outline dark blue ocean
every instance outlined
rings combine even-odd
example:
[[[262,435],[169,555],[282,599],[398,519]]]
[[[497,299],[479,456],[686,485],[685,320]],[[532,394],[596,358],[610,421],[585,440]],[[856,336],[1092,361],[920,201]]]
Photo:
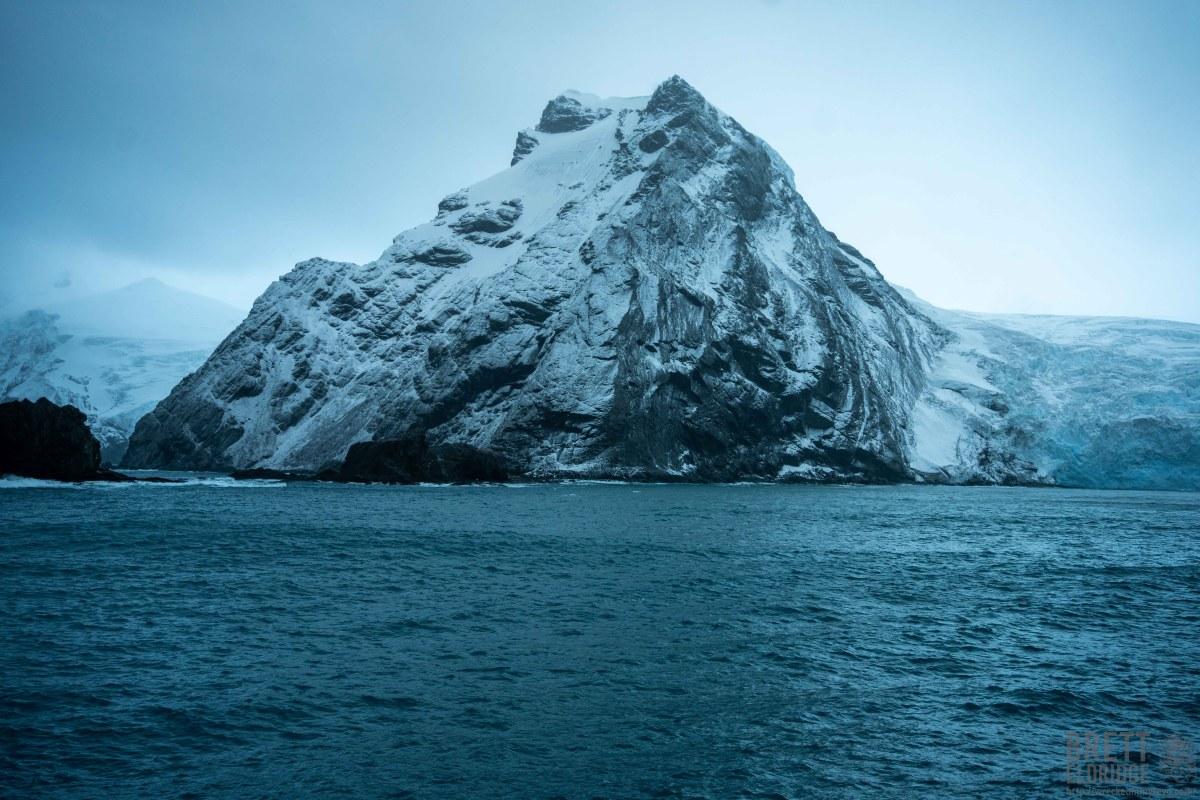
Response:
[[[1069,736],[1132,730],[1150,742],[1141,791],[1194,791],[1180,743],[1200,743],[1200,495],[988,488],[608,485],[433,487],[243,484],[218,480],[183,486],[34,487],[10,480],[0,492],[0,794],[6,798],[738,798],[1067,798],[1067,768],[1088,756],[1068,749]]]

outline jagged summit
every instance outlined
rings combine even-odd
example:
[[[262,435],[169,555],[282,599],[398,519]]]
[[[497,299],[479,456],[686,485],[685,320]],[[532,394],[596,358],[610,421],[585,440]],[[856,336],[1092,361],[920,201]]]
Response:
[[[548,102],[535,129],[542,133],[560,133],[581,130],[619,109],[643,108],[648,113],[676,113],[691,109],[700,109],[707,103],[700,93],[678,75],[674,75],[659,85],[650,97],[604,98],[572,90],[567,91]]]
[[[633,110],[643,114],[656,114],[673,110],[685,110],[689,101],[696,108],[703,108],[707,103],[697,91],[677,75],[659,85],[652,95],[632,97],[603,97],[574,90],[568,90],[550,100],[544,108],[537,124],[518,133],[517,144],[514,150],[514,164],[530,152],[547,134],[554,135],[581,131],[617,112]]]
[[[1037,482],[1055,479],[1011,432],[982,368],[955,384],[945,364],[949,345],[962,337],[895,292],[869,260],[825,230],[796,190],[790,169],[774,151],[675,75],[646,97],[605,99],[570,91],[548,102],[536,126],[518,133],[511,168],[443,198],[432,221],[398,235],[378,259],[363,266],[317,259],[301,263],[262,294],[244,323],[137,427],[125,460],[130,467],[318,469],[343,459],[353,443],[423,434],[431,445],[463,444],[496,452],[514,474],[632,478],[868,480],[926,479]]]
[[[691,110],[701,111],[708,105],[700,93],[678,75],[674,75],[659,85],[650,96],[602,98],[596,95],[569,90],[550,100],[544,109],[536,126],[519,132],[511,164],[514,165],[531,152],[541,141],[539,134],[559,134],[580,131],[618,111],[625,110],[639,110],[646,114],[681,113]],[[686,120],[678,119],[676,128]]]
[[[646,106],[647,113],[678,113],[690,110],[702,110],[707,104],[702,95],[683,79],[677,75],[673,75],[657,87]]]

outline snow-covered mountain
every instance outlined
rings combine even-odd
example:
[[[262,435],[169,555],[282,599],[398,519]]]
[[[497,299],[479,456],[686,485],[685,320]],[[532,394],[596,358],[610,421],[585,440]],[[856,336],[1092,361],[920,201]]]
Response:
[[[519,132],[509,170],[443,198],[433,221],[399,235],[376,261],[361,266],[316,259],[299,264],[262,294],[243,324],[136,427],[126,466],[315,469],[342,459],[352,443],[424,431],[432,442],[459,442],[497,451],[516,470],[542,476],[745,478],[1054,482],[1101,465],[1102,457],[1071,461],[1061,449],[1087,445],[1105,453],[1105,426],[1162,414],[1157,401],[1177,400],[1170,418],[1194,435],[1196,386],[1185,365],[1162,394],[1112,402],[1075,427],[1043,416],[1096,390],[1119,392],[1096,367],[1142,356],[1113,345],[1100,357],[1072,360],[1072,347],[1044,324],[943,313],[895,291],[863,255],[825,230],[797,192],[790,169],[773,150],[675,76],[646,97],[606,99],[570,92],[549,102],[536,127]],[[1182,365],[1198,353],[1194,331],[1154,322],[1180,345],[1175,353],[1146,355],[1138,369],[1152,370],[1155,357]],[[1185,482],[1196,472],[1149,444],[1139,454],[1159,476],[1161,455]]]
[[[101,442],[103,460],[114,463],[120,459],[137,420],[156,405],[186,375],[201,365],[224,336],[245,316],[232,306],[148,279],[116,290],[26,312],[0,321],[0,400],[48,398],[58,404],[71,403],[86,413],[93,432]]]

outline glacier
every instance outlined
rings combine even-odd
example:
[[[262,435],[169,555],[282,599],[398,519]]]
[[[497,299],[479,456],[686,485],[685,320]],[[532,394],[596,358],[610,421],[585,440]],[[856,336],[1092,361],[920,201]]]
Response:
[[[1200,490],[1200,325],[1135,318],[981,314],[937,309],[908,294],[911,303],[954,334],[932,364],[927,386],[913,411],[913,442],[910,463],[915,479],[954,483],[1026,483],[1101,488]]]
[[[362,265],[318,259],[302,262],[268,288],[234,332],[135,427],[123,464],[128,467],[318,470],[340,462],[354,443],[397,439],[419,431],[433,443],[464,444],[498,453],[513,471],[533,477],[665,480],[787,480],[1110,485],[1191,488],[1199,484],[1197,384],[1200,326],[1152,321],[995,317],[939,310],[890,285],[867,257],[823,227],[796,189],[792,172],[777,153],[676,76],[641,98],[603,98],[571,91],[549,101],[537,125],[518,133],[508,170],[444,197],[431,221],[398,235],[376,260]]]
[[[221,339],[236,327],[245,314],[224,303],[147,279],[119,289],[19,313],[0,320],[0,401],[46,397],[58,405],[72,404],[86,414],[89,427],[101,444],[101,458],[107,463],[119,463],[136,422],[166,396],[183,377],[201,366]]]

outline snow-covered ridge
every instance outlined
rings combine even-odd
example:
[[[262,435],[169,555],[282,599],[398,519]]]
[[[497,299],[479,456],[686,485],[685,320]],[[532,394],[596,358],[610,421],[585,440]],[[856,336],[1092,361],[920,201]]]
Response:
[[[796,190],[791,170],[773,150],[676,76],[643,98],[613,99],[568,92],[550,101],[535,125],[518,133],[510,168],[442,199],[431,221],[399,235],[375,262],[359,265],[316,259],[302,263],[267,289],[238,329],[137,426],[125,465],[199,470],[257,466],[314,470],[341,459],[352,443],[424,430],[433,442],[461,442],[498,451],[514,470],[537,476],[604,478],[871,480],[921,479],[960,482],[1108,482],[1104,424],[1167,417],[1194,438],[1195,419],[1163,408],[1191,408],[1197,391],[1184,369],[1162,394],[1106,405],[1095,424],[1037,425],[1110,384],[1101,368],[1114,358],[1138,360],[1143,378],[1168,351],[1153,345],[1143,354],[1115,332],[1105,358],[1072,360],[1070,337],[1098,341],[1111,327],[984,320],[931,308],[892,289],[868,258],[824,229]],[[1196,478],[1181,459],[1150,443],[1148,452],[1121,451],[1141,460],[1129,480],[1180,486]],[[1168,357],[1184,365],[1198,350],[1184,334]],[[1100,455],[1071,460],[1062,450],[1091,446]],[[1136,433],[1154,426],[1132,421],[1130,441],[1155,441]]]

